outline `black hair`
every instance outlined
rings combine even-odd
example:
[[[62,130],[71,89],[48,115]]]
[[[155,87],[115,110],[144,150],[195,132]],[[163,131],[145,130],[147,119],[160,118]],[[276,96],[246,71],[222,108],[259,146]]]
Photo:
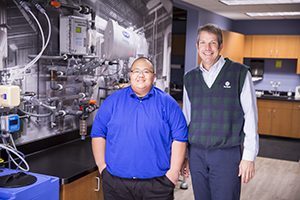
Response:
[[[137,58],[132,62],[131,67],[132,69],[132,67],[137,61],[142,60],[146,60],[151,63],[153,70],[154,73],[154,67],[153,63],[150,58],[142,56]]]

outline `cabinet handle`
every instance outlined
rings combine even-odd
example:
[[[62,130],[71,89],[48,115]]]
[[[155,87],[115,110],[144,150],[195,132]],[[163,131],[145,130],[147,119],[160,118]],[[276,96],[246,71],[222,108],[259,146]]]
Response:
[[[96,192],[100,191],[100,178],[99,177],[95,177],[97,182],[97,186],[96,189],[93,190]]]

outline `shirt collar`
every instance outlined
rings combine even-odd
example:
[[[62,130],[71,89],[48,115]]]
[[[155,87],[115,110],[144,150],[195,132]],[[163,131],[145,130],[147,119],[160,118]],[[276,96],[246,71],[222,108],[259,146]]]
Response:
[[[154,87],[153,84],[149,92],[143,97],[141,98],[144,99],[148,98],[154,95]],[[129,86],[129,94],[130,96],[135,98],[139,98],[133,90],[131,86]]]
[[[206,72],[217,71],[220,67],[221,69],[224,64],[225,64],[225,60],[223,56],[220,56],[220,57],[216,63],[209,69],[211,70],[208,70],[203,67],[202,63],[200,64],[199,68],[202,72]]]

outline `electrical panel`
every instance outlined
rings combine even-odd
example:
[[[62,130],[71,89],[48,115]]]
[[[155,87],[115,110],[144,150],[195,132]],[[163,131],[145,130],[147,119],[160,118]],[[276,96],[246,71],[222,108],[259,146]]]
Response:
[[[88,52],[88,19],[80,17],[74,16],[64,16],[60,18],[60,54],[79,55],[86,55]]]

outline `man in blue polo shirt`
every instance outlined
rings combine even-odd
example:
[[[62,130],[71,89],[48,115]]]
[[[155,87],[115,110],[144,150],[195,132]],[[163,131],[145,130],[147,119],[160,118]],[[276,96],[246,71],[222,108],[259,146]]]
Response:
[[[123,89],[116,91],[105,100],[98,111],[94,121],[91,134],[93,151],[94,157],[100,173],[103,179],[103,187],[104,199],[109,200],[140,200],[144,199],[167,200],[174,198],[173,192],[176,183],[178,179],[181,167],[184,160],[187,140],[187,128],[184,116],[179,106],[173,98],[159,89],[153,86],[155,77],[153,65],[150,60],[144,57],[140,57],[134,61],[131,68],[130,77],[131,85]]]

